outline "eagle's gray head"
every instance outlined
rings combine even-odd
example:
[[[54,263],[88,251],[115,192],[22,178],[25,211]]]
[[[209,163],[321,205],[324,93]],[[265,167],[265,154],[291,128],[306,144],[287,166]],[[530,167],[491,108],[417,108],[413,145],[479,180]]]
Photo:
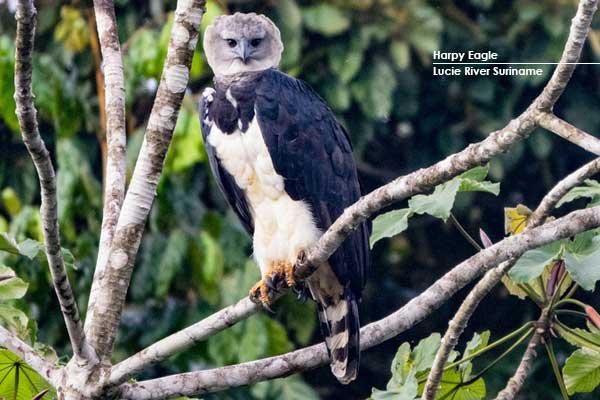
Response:
[[[204,51],[208,62],[215,75],[222,76],[228,76],[246,72],[259,71],[278,66],[283,48],[279,30],[271,20],[264,15],[237,13],[227,16],[219,16],[206,29],[203,42]]]

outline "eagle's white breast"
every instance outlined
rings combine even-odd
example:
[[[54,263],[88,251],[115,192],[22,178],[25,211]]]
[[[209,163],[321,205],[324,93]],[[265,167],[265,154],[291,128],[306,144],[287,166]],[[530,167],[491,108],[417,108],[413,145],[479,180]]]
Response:
[[[276,172],[258,123],[254,117],[245,133],[238,130],[231,134],[226,134],[219,130],[216,124],[212,125],[207,141],[215,148],[216,154],[223,166],[235,180],[237,185],[245,191],[253,217],[255,229],[253,241],[254,256],[263,274],[274,264],[282,262],[294,262],[299,251],[307,247],[318,239],[321,233],[317,227],[308,204],[303,201],[293,201],[285,191],[284,178]]]

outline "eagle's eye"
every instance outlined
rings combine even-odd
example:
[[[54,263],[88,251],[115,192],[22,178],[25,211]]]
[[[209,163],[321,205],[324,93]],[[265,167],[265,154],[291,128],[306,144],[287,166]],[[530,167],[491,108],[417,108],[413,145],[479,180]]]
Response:
[[[230,48],[232,48],[236,47],[237,43],[237,41],[233,39],[227,39],[227,42]]]
[[[250,41],[251,46],[255,47],[259,46],[262,41],[262,39],[260,38],[255,38]]]

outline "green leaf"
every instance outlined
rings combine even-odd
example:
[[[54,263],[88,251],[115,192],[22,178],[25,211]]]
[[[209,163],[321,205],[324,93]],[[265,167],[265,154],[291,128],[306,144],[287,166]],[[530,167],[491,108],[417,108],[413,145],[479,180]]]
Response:
[[[436,332],[426,338],[421,340],[411,353],[411,365],[417,373],[429,369],[432,365],[441,342],[441,335]]]
[[[410,53],[410,49],[408,43],[404,41],[400,40],[393,40],[390,46],[390,52],[393,60],[398,69],[403,70],[409,67],[411,62]]]
[[[584,290],[593,290],[597,281],[600,280],[600,268],[598,268],[600,261],[600,249],[596,245],[597,249],[586,254],[573,253],[566,251],[564,256],[567,270],[575,282],[577,282]],[[593,241],[597,244],[600,243],[600,238]]]
[[[300,59],[303,35],[302,34],[302,15],[301,10],[297,3],[293,0],[280,0],[275,11],[276,22],[281,31],[282,40],[284,44],[285,50],[282,56],[282,65],[285,67],[292,67],[296,65]]]
[[[390,388],[384,391],[373,388],[372,393],[370,399],[375,400],[414,400],[418,395],[418,383],[413,371],[413,373],[408,377],[407,382],[401,386]]]
[[[11,217],[15,216],[21,211],[22,205],[20,200],[17,194],[13,188],[8,187],[1,191],[1,197],[4,207]]]
[[[327,81],[323,85],[323,94],[328,103],[333,110],[338,111],[346,111],[350,107],[351,101],[351,97],[350,92],[347,86],[336,80],[332,79]]]
[[[9,300],[18,299],[23,297],[27,291],[28,287],[27,283],[21,279],[17,277],[12,269],[5,266],[0,265],[0,277],[2,277],[2,280],[0,280],[0,301],[4,301]]]
[[[388,383],[387,388],[389,389],[402,387],[406,382],[410,374],[415,375],[415,371],[411,370],[409,361],[411,354],[411,348],[409,342],[404,342],[398,349],[394,358],[391,364],[392,377]]]
[[[579,328],[567,328],[560,324],[556,324],[555,329],[561,337],[571,344],[578,347],[600,352],[600,334],[595,332]]]
[[[20,243],[17,243],[15,239],[6,233],[2,232],[0,235],[0,251],[4,251],[13,254],[17,255],[21,255],[31,259],[35,258],[42,248],[42,244],[36,241],[29,239],[27,239]]]
[[[350,18],[343,12],[334,6],[324,3],[317,5],[308,7],[303,9],[303,17],[306,27],[311,30],[322,34],[325,36],[335,36],[347,30],[351,22]]]
[[[496,183],[487,181],[482,182],[470,179],[463,178],[460,185],[459,192],[477,191],[490,193],[494,195],[498,195],[500,191],[500,183]]]
[[[29,333],[28,330],[28,325],[29,319],[26,314],[19,310],[11,306],[4,304],[0,304],[0,324],[6,327],[15,333],[21,338],[27,337]]]
[[[206,159],[202,137],[199,133],[200,129],[198,112],[188,110],[185,106],[180,112],[175,129],[172,142],[169,148],[165,164],[167,172],[173,172],[178,173],[183,171]]]
[[[421,214],[428,214],[446,221],[454,204],[455,198],[461,185],[461,179],[454,179],[443,184],[437,186],[432,194],[428,195],[417,195],[409,199],[409,207],[414,213]]]
[[[428,195],[417,195],[409,200],[409,207],[414,213],[423,214],[428,214],[446,221],[454,204],[457,192],[479,191],[491,193],[495,195],[499,194],[499,184],[486,181],[484,181],[489,171],[489,163],[483,166],[479,166],[465,172],[449,181],[437,186],[432,194]]]
[[[406,230],[408,226],[408,219],[412,214],[410,208],[403,208],[405,209],[394,210],[377,216],[373,221],[372,233],[370,239],[370,245],[373,249],[374,244],[381,239],[394,236]]]
[[[475,333],[470,341],[466,345],[465,350],[462,356],[464,358],[468,357],[472,354],[483,348],[488,344],[490,336],[490,331],[485,331],[480,334]],[[465,362],[459,366],[459,370],[462,376],[465,381],[471,377],[472,367],[472,362]]]
[[[268,343],[268,337],[266,334],[266,327],[264,322],[260,317],[260,315],[255,315],[246,320],[244,324],[245,324],[242,338],[237,347],[239,350],[239,361],[250,361],[258,359],[266,354]]]
[[[297,400],[317,400],[320,398],[318,394],[298,376],[291,376],[285,378],[268,381],[264,381],[254,385],[250,388],[254,399],[274,399]]]
[[[456,178],[461,180],[461,185],[458,192],[480,191],[498,195],[500,190],[500,184],[484,180],[488,175],[490,167],[490,163],[473,168],[461,174]]]
[[[486,386],[482,377],[469,384],[465,384],[460,373],[455,369],[449,369],[443,373],[440,383],[440,388],[436,398],[437,399],[468,400],[477,400],[484,399],[486,394]]]
[[[353,79],[360,70],[363,63],[363,55],[366,48],[365,44],[360,39],[352,37],[349,42],[337,43],[328,50],[328,58],[330,69],[334,74],[342,83],[347,84]]]
[[[167,245],[162,254],[158,264],[158,268],[156,280],[156,296],[163,297],[168,294],[173,280],[182,267],[184,262],[188,247],[188,242],[186,234],[181,229],[172,230],[168,239]]]
[[[5,349],[0,349],[0,398],[15,400],[30,400],[45,389],[49,389],[49,392],[42,398],[45,400],[52,400],[56,399],[56,392],[45,380],[30,367],[9,351]]]
[[[367,66],[359,76],[351,85],[351,90],[361,109],[367,116],[373,119],[387,121],[390,117],[393,105],[393,94],[397,84],[396,74],[388,62],[382,59],[376,59],[366,65]]]
[[[266,356],[273,356],[285,353],[293,350],[293,346],[289,339],[286,329],[281,323],[274,319],[262,315],[263,320],[266,332],[267,340]]]
[[[600,383],[600,353],[598,352],[585,349],[578,349],[568,357],[563,368],[563,374],[564,380],[568,393],[571,395],[575,393],[588,393],[593,391]]]
[[[525,252],[517,261],[508,274],[512,280],[518,283],[525,283],[539,276],[543,273],[545,267],[559,257],[561,251],[563,246],[561,241],[557,241],[535,249]]]
[[[16,105],[13,97],[14,93],[14,47],[11,39],[7,36],[0,36],[0,117],[7,126],[14,132],[19,132],[19,126],[15,111]]]
[[[580,198],[590,198],[595,205],[600,199],[600,184],[598,181],[589,179],[584,181],[585,186],[579,186],[572,189],[557,203],[556,208],[560,207],[565,204],[573,201]]]

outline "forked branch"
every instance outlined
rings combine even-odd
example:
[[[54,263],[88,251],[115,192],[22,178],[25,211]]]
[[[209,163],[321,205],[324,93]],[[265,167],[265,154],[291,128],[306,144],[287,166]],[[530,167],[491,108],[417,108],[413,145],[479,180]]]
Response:
[[[199,34],[199,28],[205,5],[205,0],[178,0],[173,26],[161,79],[148,123],[145,136],[116,227],[105,268],[96,275],[92,286],[86,328],[91,343],[102,359],[108,359],[111,353],[130,281],[135,258],[138,251],[147,218],[153,202],[168,148],[177,119],[182,100],[188,84],[190,67]]]

